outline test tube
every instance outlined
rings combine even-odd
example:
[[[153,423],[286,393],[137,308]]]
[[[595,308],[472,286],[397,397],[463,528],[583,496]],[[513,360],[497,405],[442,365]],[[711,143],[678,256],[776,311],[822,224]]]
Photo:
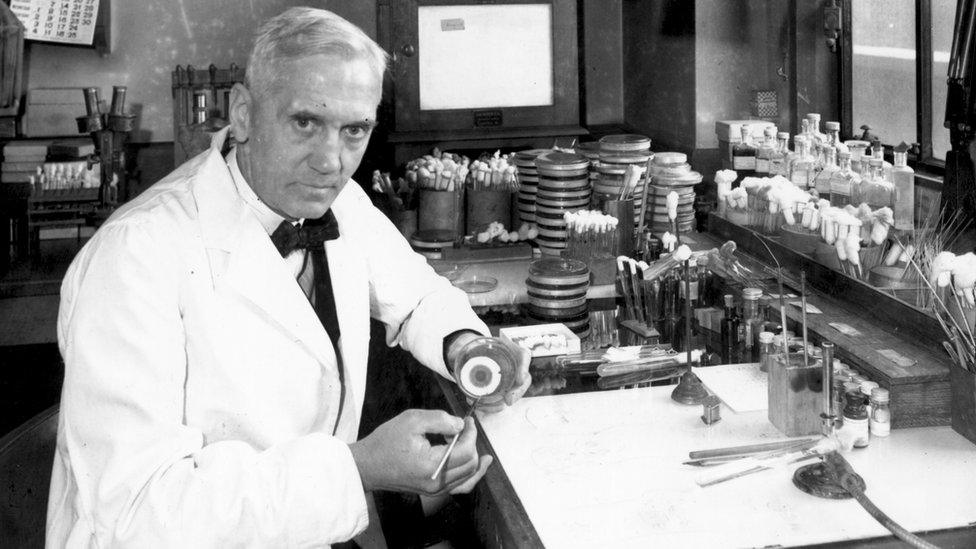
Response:
[[[823,411],[821,415],[822,419],[823,433],[826,436],[830,436],[833,432],[834,423],[833,404],[833,366],[834,344],[831,342],[822,342],[822,372],[823,370],[822,387]]]

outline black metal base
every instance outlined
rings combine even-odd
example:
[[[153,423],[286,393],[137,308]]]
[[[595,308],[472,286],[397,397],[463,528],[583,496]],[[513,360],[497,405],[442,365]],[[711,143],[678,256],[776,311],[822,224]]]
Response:
[[[839,484],[837,480],[829,472],[826,465],[821,461],[798,468],[793,475],[793,482],[796,487],[805,492],[818,497],[830,499],[849,499],[854,496],[846,489]],[[863,478],[858,475],[854,474],[854,479],[860,487],[861,492],[866,488]]]
[[[684,373],[680,379],[679,383],[672,392],[671,398],[679,403],[691,405],[701,404],[708,395],[707,391],[697,376],[689,370]]]

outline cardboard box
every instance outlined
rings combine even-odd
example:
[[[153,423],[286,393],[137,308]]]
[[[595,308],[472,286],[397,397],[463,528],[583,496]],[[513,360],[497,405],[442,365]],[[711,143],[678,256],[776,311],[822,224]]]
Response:
[[[533,358],[577,353],[581,352],[581,343],[580,338],[563,324],[559,323],[501,328],[499,332],[499,338],[531,351]]]
[[[22,125],[23,136],[30,137],[68,136],[81,135],[78,129],[76,118],[87,114],[82,88],[36,88],[30,90],[27,95],[27,103]]]
[[[763,120],[720,120],[715,122],[715,130],[716,136],[719,141],[725,141],[732,144],[740,143],[741,139],[741,126],[746,125],[751,125],[751,134],[754,141],[763,137],[763,132],[766,127],[775,126],[774,123]]]

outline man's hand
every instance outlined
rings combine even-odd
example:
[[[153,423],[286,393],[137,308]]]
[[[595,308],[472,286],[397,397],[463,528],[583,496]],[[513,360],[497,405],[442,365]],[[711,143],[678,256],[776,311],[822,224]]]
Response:
[[[516,370],[517,376],[512,388],[503,394],[480,398],[478,405],[478,410],[488,413],[495,413],[513,404],[522,397],[531,384],[531,376],[529,372],[529,367],[531,360],[531,352],[521,347],[510,344],[506,340],[505,344],[514,351],[519,358],[519,362]],[[448,369],[455,362],[460,351],[467,343],[482,336],[475,332],[465,331],[457,333],[450,341],[446,354]],[[468,403],[474,402],[469,398]]]
[[[448,493],[468,493],[483,475],[492,461],[491,456],[478,456],[475,445],[477,430],[473,417],[464,421],[443,411],[421,410],[407,410],[379,427],[368,436],[350,445],[365,491],[380,489],[423,494],[430,496]],[[462,432],[441,474],[433,481],[431,477],[447,448],[447,444],[431,445],[425,434],[439,434],[450,440],[457,432]]]

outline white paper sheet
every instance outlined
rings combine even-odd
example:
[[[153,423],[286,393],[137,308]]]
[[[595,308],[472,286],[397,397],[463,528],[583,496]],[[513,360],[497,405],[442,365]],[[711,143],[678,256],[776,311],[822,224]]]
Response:
[[[767,373],[760,371],[758,363],[742,363],[735,364],[696,368],[692,369],[709,391],[715,394],[731,409],[737,413],[752,411],[760,411],[768,409],[768,392]]]

